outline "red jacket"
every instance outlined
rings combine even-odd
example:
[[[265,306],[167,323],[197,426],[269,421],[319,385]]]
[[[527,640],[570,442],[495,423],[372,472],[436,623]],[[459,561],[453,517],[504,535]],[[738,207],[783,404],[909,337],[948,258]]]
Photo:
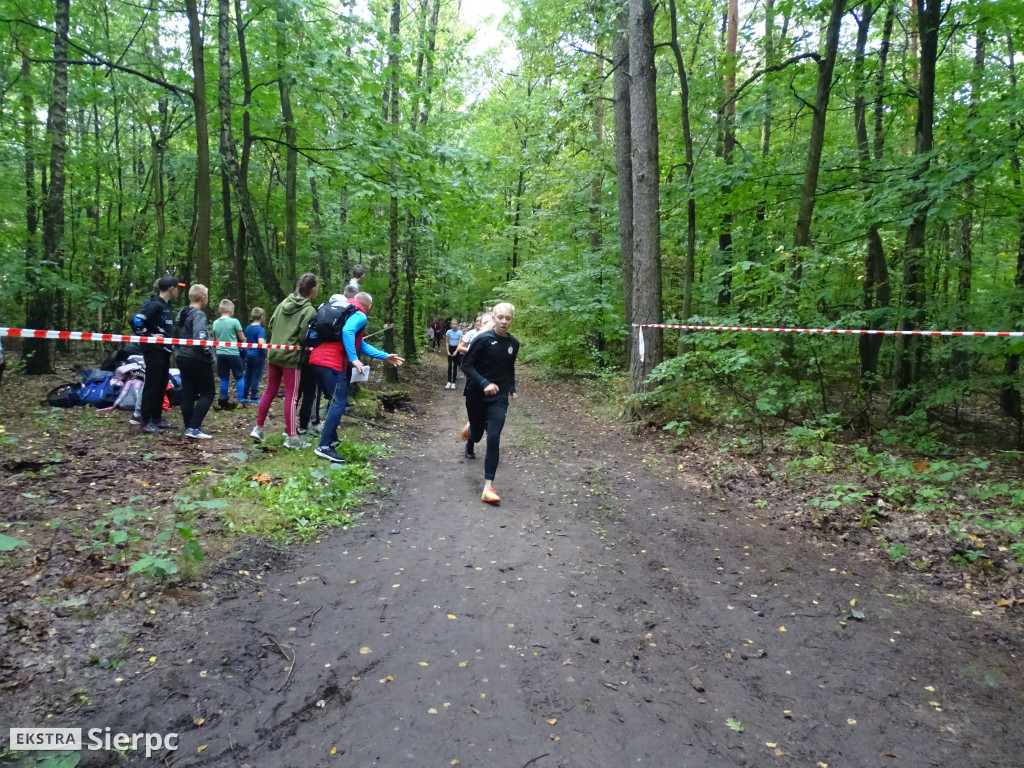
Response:
[[[313,348],[310,353],[309,364],[318,365],[338,371],[346,371],[349,365],[342,340],[337,342],[324,342]],[[354,349],[358,352],[365,334],[365,327],[356,334]],[[365,314],[365,310],[357,302],[351,301],[356,306],[358,311]]]

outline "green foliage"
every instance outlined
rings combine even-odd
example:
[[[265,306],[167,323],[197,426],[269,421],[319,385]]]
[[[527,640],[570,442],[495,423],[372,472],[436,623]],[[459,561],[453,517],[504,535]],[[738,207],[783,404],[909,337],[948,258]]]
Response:
[[[368,462],[369,457],[381,454],[383,448],[343,437],[337,449],[349,460],[344,464],[320,464],[310,468],[304,455],[297,460],[290,456],[265,466],[238,468],[218,481],[211,489],[221,504],[220,513],[231,531],[249,533],[278,540],[308,542],[322,529],[334,527],[347,527],[357,520],[350,511],[357,502],[359,493],[375,488],[375,476]],[[232,499],[230,505],[223,503],[226,498]]]

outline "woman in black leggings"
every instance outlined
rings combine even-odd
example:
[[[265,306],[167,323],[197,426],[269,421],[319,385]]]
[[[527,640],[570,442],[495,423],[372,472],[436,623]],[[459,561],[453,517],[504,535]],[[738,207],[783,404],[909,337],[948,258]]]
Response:
[[[462,337],[462,331],[458,329],[458,325],[457,321],[453,319],[450,324],[450,328],[445,335],[448,347],[447,359],[448,361],[448,367],[446,389],[455,389],[456,385],[457,375],[460,368],[463,356],[458,350],[459,343]]]

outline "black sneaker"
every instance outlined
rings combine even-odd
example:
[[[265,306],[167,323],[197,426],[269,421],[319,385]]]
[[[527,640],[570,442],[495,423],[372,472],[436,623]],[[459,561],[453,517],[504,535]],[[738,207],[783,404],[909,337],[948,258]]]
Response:
[[[317,446],[314,452],[316,455],[335,463],[345,463],[345,458],[340,455],[333,447],[327,447]]]
[[[466,459],[474,459],[476,458],[473,444],[467,440],[465,447],[464,455]]]
[[[158,422],[150,422],[143,426],[143,432],[150,434],[160,434],[164,431]]]
[[[159,428],[163,430],[167,430],[172,428],[172,424],[165,418],[161,418],[156,424]]]

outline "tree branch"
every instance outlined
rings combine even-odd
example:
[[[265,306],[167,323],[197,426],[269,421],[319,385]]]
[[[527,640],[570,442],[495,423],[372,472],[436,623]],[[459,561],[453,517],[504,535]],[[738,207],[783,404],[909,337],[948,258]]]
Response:
[[[794,56],[778,64],[770,66],[756,72],[739,86],[719,108],[719,113],[723,112],[728,105],[738,99],[744,89],[766,74],[771,72],[780,71],[790,65],[809,58],[814,60],[820,63],[820,55],[816,52],[810,52]]]

